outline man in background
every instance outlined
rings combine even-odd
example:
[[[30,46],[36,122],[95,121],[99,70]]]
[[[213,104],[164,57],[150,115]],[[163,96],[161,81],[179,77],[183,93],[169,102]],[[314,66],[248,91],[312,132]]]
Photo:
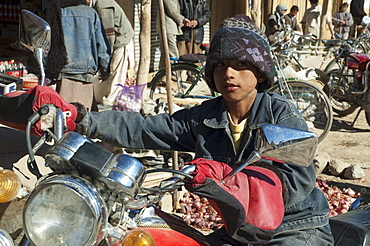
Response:
[[[132,26],[125,13],[118,3],[113,0],[87,0],[87,3],[96,10],[99,15],[111,48],[112,55],[111,53],[110,75],[108,79],[95,84],[96,90],[96,99],[102,103],[97,106],[102,109],[112,108],[115,99],[122,89],[123,88],[117,84],[125,85],[128,70],[134,70],[135,63],[134,56],[134,46],[133,42],[134,32]]]
[[[320,37],[321,28],[321,24],[322,6],[318,4],[318,0],[310,0],[311,7],[307,9],[306,10],[303,17],[301,21],[303,33],[305,35],[310,33],[314,35],[319,39]],[[317,41],[316,44],[317,46]]]
[[[291,8],[289,13],[284,16],[286,25],[290,25],[293,30],[301,32],[301,28],[299,26],[298,21],[296,17],[297,13],[298,13],[299,9],[297,5],[293,5]]]
[[[361,26],[362,19],[365,15],[366,17],[366,12],[364,10],[364,0],[352,0],[350,4],[350,12],[352,15],[354,22],[350,29],[350,38],[354,38],[357,37],[359,32],[358,33],[359,26]]]
[[[210,18],[210,11],[209,6],[206,0],[179,0],[180,6],[180,13],[186,18],[190,20],[190,22],[188,25],[184,25],[181,29],[182,29],[183,34],[177,36],[179,56],[180,55],[196,53],[203,53],[199,46],[203,43],[204,35],[204,25],[208,23]]]
[[[169,57],[179,57],[179,54],[177,46],[177,35],[182,35],[183,33],[181,29],[184,25],[188,25],[190,22],[190,20],[184,17],[180,12],[180,7],[179,0],[164,0],[163,3],[164,7],[165,19],[165,26],[167,34],[167,41],[168,47]],[[161,53],[160,62],[159,66],[160,68],[165,66],[165,59],[164,48],[161,41]],[[161,33],[159,23],[159,19],[156,24],[160,34],[161,40],[163,40]]]

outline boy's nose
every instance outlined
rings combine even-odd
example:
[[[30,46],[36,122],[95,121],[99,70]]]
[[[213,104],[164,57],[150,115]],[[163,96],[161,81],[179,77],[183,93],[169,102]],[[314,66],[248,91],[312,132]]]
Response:
[[[232,78],[234,77],[234,73],[235,71],[231,66],[227,66],[225,72],[225,77],[228,78]]]

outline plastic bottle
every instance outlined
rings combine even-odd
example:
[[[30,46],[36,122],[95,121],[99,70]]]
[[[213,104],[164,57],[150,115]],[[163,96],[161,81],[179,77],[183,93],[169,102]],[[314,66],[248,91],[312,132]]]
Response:
[[[23,77],[24,70],[24,66],[22,62],[23,61],[18,61],[17,68],[18,66],[19,76],[17,77]]]
[[[0,62],[0,72],[1,74],[5,74],[5,67],[4,62]]]

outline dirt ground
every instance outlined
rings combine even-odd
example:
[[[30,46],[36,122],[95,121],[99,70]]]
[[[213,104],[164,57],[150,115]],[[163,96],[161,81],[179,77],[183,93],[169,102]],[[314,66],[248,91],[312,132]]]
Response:
[[[318,174],[318,178],[325,179],[330,181],[348,184],[348,187],[356,188],[357,190],[362,187],[370,188],[370,128],[365,119],[364,111],[361,111],[359,116],[353,126],[352,123],[356,116],[357,112],[356,110],[353,114],[343,117],[338,116],[334,112],[334,117],[332,129],[327,136],[318,146],[317,153],[328,153],[331,158],[339,160],[349,164],[360,164],[366,175],[364,179],[358,180],[352,180],[325,174]]]

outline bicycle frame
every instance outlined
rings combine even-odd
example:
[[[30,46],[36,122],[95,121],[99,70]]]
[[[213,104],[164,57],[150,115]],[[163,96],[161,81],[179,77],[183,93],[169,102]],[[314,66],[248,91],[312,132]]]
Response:
[[[192,83],[191,84],[185,91],[184,93],[181,93],[181,91],[184,87],[186,85],[184,85],[182,80],[178,78],[178,76],[176,73],[176,79],[178,90],[176,97],[183,98],[190,98],[205,99],[214,98],[211,96],[206,96],[194,95],[190,95],[190,93],[202,78],[204,77],[205,73],[205,63],[204,63],[200,66],[194,65],[196,64],[190,63],[180,62],[179,59],[170,59],[174,61],[174,64],[185,64],[189,66],[191,66],[197,69],[199,72]]]

